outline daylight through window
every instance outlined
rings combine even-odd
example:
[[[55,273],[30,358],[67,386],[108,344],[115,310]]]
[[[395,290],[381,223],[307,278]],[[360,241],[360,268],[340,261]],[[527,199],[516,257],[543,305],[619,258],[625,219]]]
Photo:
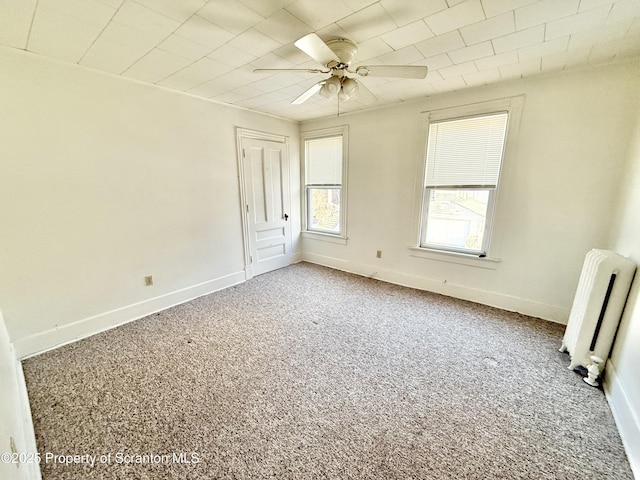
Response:
[[[307,230],[330,234],[341,235],[343,228],[342,208],[343,186],[343,139],[342,135],[309,139],[305,140],[305,177],[307,220]]]
[[[486,256],[492,219],[493,207],[503,155],[507,126],[508,115],[505,111],[485,115],[432,122],[429,127],[426,163],[423,215],[421,233],[421,247]]]

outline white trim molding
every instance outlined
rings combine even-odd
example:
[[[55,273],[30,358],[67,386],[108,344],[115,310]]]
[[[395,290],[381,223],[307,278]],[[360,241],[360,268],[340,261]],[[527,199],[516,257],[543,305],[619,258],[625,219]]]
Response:
[[[21,364],[18,360],[0,311],[0,378],[2,378],[2,388],[0,388],[0,453],[16,455],[11,460],[0,462],[0,477],[9,479],[22,480],[41,480],[38,458],[38,453],[26,384]]]
[[[23,359],[42,353],[116,327],[197,298],[244,282],[245,278],[245,270],[237,272],[133,304],[86,318],[55,328],[44,331],[25,337],[16,339],[14,343],[17,357]]]
[[[330,256],[308,253],[303,253],[303,260],[308,262],[367,277],[395,284],[465,300],[550,321],[555,323],[566,324],[569,314],[569,309],[561,306],[546,304],[527,299],[479,289],[449,282],[443,282],[419,276],[391,270],[380,269],[374,265],[357,263]]]
[[[609,361],[606,367],[604,383],[603,385],[605,394],[623,443],[630,465],[635,477],[640,479],[640,418],[637,417],[628,394],[625,390],[623,385],[620,381],[615,368],[613,362]]]

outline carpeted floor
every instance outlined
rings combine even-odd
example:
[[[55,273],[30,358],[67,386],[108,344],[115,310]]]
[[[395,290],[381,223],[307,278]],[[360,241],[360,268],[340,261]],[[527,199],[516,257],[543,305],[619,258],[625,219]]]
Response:
[[[633,479],[632,474],[605,397],[567,369],[569,357],[558,352],[563,332],[562,325],[302,263],[254,278],[247,282],[22,362],[29,392],[44,479],[456,479]]]

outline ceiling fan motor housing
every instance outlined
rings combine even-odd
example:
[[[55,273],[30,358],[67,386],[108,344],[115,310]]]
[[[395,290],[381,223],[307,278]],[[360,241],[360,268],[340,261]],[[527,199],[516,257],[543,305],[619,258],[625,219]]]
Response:
[[[349,66],[353,61],[358,50],[356,45],[351,41],[347,39],[340,38],[338,39],[331,40],[326,43],[336,55],[341,62],[345,66],[342,68]]]

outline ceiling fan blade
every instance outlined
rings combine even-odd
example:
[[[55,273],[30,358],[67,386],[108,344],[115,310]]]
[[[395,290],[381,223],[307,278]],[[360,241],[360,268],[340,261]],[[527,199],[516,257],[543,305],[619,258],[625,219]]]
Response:
[[[296,105],[302,104],[315,94],[319,92],[323,85],[325,81],[322,81],[315,84],[290,103]]]
[[[316,74],[321,73],[325,74],[330,72],[330,70],[314,69],[267,69],[260,68],[252,70],[255,73],[268,73],[287,72],[310,73]]]
[[[423,79],[426,77],[428,69],[426,66],[418,66],[384,65],[373,65],[369,66],[360,66],[356,68],[356,73],[361,76],[382,77],[410,78],[419,79]]]
[[[309,56],[324,66],[333,63],[338,64],[340,61],[335,53],[316,33],[311,33],[297,40],[294,44],[297,47]]]
[[[358,81],[358,89],[354,98],[358,102],[367,105],[374,103],[378,98],[360,81]]]

